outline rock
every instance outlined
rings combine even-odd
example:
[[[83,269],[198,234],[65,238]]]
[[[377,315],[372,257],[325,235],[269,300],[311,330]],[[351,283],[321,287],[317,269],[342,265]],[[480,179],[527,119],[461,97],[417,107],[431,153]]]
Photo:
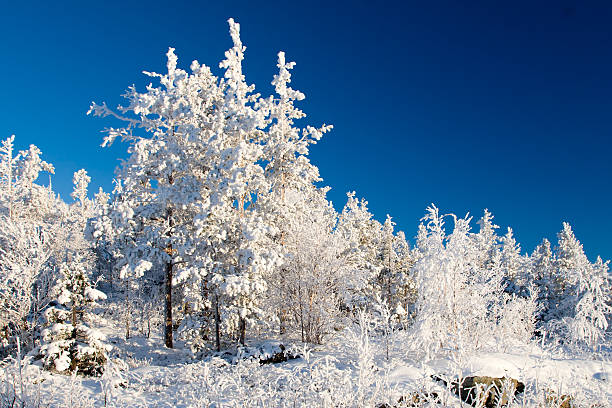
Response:
[[[457,395],[463,401],[470,404],[477,403],[484,404],[483,406],[489,408],[498,407],[498,402],[502,405],[507,405],[516,394],[523,393],[525,389],[525,385],[521,382],[515,379],[504,377],[500,378],[484,376],[470,376],[462,379],[460,383],[458,379],[451,381],[450,386],[451,391]],[[435,381],[442,382],[447,386],[447,382],[439,377],[431,376]]]

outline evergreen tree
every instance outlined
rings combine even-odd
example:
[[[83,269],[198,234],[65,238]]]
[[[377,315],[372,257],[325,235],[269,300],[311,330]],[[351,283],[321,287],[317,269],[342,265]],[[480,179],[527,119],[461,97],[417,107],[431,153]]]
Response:
[[[167,74],[145,73],[150,76],[159,78],[162,87],[149,86],[143,94],[131,87],[127,94],[129,105],[121,110],[124,115],[132,111],[135,117],[122,116],[103,105],[92,104],[90,112],[100,116],[112,115],[127,122],[127,127],[109,130],[102,146],[109,145],[118,137],[131,143],[129,157],[118,171],[117,194],[121,196],[112,207],[110,218],[122,249],[116,266],[120,270],[135,270],[144,259],[150,266],[159,266],[163,272],[165,307],[164,344],[173,348],[173,285],[178,275],[202,272],[208,251],[197,251],[201,242],[197,217],[205,218],[210,212],[211,199],[207,183],[208,169],[212,169],[211,156],[212,140],[218,137],[221,130],[214,120],[226,114],[215,108],[224,102],[216,79],[207,67],[201,67],[196,61],[192,65],[192,75],[177,68],[177,57],[171,48],[167,54]],[[143,129],[148,136],[135,136],[133,129]]]
[[[476,246],[478,254],[478,268],[493,269],[499,266],[499,238],[496,233],[496,230],[500,227],[493,223],[493,214],[487,209],[485,209],[483,216],[477,223],[480,228],[478,233],[473,236],[476,241]]]
[[[609,306],[610,297],[608,276],[609,266],[609,261],[603,262],[599,256],[595,263],[587,270],[588,274],[580,275],[578,285],[578,299],[575,308],[575,315],[569,324],[571,337],[574,341],[582,342],[594,350],[604,337],[609,324],[607,319],[612,313],[612,307]]]
[[[551,303],[555,297],[555,290],[553,267],[555,262],[551,248],[551,244],[547,239],[543,239],[542,243],[536,247],[530,258],[530,281],[534,284],[538,291],[538,303],[541,307],[538,315],[538,319],[541,323],[545,322],[546,318],[550,310],[554,307]]]
[[[85,270],[85,265],[82,258],[77,254],[69,261],[61,265],[60,270],[61,276],[53,290],[57,299],[49,306],[44,313],[47,328],[42,333],[40,352],[45,368],[63,373],[77,372],[87,375],[100,375],[107,358],[107,353],[111,347],[104,343],[105,335],[87,325],[90,318],[89,310],[97,301],[107,296],[93,287]]]
[[[513,230],[508,228],[507,232],[501,239],[500,264],[500,268],[505,280],[506,292],[520,295],[524,295],[524,288],[527,282],[524,273],[525,260],[520,253],[520,244],[517,243],[513,235]]]
[[[609,302],[608,262],[603,262],[599,257],[594,265],[589,262],[584,252],[582,245],[577,239],[569,223],[563,223],[563,229],[558,235],[558,242],[554,267],[555,276],[551,284],[554,288],[554,296],[551,296],[550,308],[546,317],[548,322],[547,327],[556,337],[576,345],[584,345],[594,349],[603,337],[608,324],[607,319],[611,311]]]

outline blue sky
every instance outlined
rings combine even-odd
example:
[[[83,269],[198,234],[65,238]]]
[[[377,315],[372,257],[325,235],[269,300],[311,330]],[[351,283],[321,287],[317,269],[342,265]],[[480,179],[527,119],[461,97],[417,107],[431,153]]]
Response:
[[[332,123],[336,128],[312,149],[311,159],[318,165],[337,207],[343,206],[346,191],[354,190],[367,200],[379,221],[389,212],[407,236],[413,237],[427,205],[433,202],[445,212],[478,216],[488,207],[501,227],[511,226],[524,249],[531,252],[544,236],[554,241],[563,221],[570,222],[591,259],[600,254],[606,259],[612,258],[610,205],[612,188],[612,3],[570,1],[538,2],[473,2],[468,6],[453,2],[276,2],[180,2],[30,2],[4,4],[0,24],[2,96],[0,100],[0,138],[15,134],[19,149],[34,142],[57,170],[52,183],[65,199],[70,197],[72,172],[84,167],[93,178],[92,190],[101,185],[110,191],[113,171],[127,146],[118,144],[109,149],[100,149],[101,129],[118,123],[84,115],[93,99],[116,107],[129,84],[142,88],[148,83],[141,70],[163,71],[167,47],[175,47],[181,67],[187,68],[194,58],[216,71],[225,50],[231,46],[226,20],[233,16],[241,25],[242,39],[246,46],[245,74],[263,95],[269,94],[279,49],[296,63],[293,86],[307,94],[302,106],[310,124]]]

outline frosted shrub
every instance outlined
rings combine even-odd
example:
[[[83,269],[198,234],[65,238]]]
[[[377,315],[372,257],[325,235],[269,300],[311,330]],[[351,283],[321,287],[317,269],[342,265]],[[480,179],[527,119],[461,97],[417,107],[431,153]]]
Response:
[[[8,407],[33,408],[41,406],[40,377],[37,378],[37,386],[33,387],[32,381],[34,377],[33,373],[28,372],[29,364],[31,357],[27,357],[22,360],[20,344],[19,338],[17,340],[17,353],[14,360],[12,357],[5,360],[0,365],[0,407]]]

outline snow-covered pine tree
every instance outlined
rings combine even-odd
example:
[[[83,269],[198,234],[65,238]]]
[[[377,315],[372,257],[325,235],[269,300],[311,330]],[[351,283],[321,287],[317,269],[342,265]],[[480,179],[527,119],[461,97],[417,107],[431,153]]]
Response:
[[[478,233],[473,236],[476,241],[476,249],[478,253],[477,266],[482,269],[493,269],[498,267],[500,259],[499,254],[499,238],[497,235],[496,230],[500,227],[493,223],[493,214],[486,208],[482,217],[477,223],[480,228]]]
[[[379,275],[379,283],[382,290],[381,297],[391,308],[393,304],[392,297],[392,281],[394,277],[394,272],[396,260],[396,255],[393,247],[394,233],[394,223],[389,215],[387,215],[381,233],[380,252],[382,268]]]
[[[520,295],[524,295],[526,282],[525,277],[525,260],[520,253],[521,249],[514,237],[512,228],[508,227],[507,233],[501,238],[501,246],[499,264],[501,272],[502,272],[505,280],[505,289],[508,293]]]
[[[388,306],[393,314],[395,311],[404,316],[411,305],[416,299],[416,289],[414,281],[414,277],[410,274],[410,270],[414,263],[413,255],[402,231],[395,234],[394,229],[395,224],[388,214],[385,222],[382,226],[376,245],[378,253],[379,272],[376,283],[381,298]],[[398,317],[394,314],[394,318]]]
[[[191,74],[177,68],[177,59],[172,48],[168,53],[168,74],[147,74],[161,79],[161,88],[148,87],[146,92],[140,93],[131,88],[127,96],[131,105],[120,109],[123,114],[132,112],[136,118],[123,117],[104,106],[92,105],[90,112],[102,116],[112,115],[126,121],[128,127],[110,130],[105,145],[120,137],[131,142],[131,155],[119,173],[124,196],[129,197],[131,213],[119,230],[132,230],[127,256],[121,258],[133,269],[142,258],[154,265],[160,265],[165,272],[166,302],[165,342],[168,347],[172,347],[172,294],[174,284],[183,285],[193,304],[212,305],[206,298],[222,287],[259,288],[249,294],[256,297],[263,286],[262,276],[275,257],[274,251],[265,242],[267,226],[254,210],[253,204],[257,193],[268,190],[261,164],[267,160],[262,156],[267,109],[261,107],[259,95],[253,93],[253,87],[246,84],[242,69],[245,48],[239,38],[239,25],[230,19],[230,33],[234,44],[220,65],[225,70],[223,79],[214,78],[209,68],[193,61]],[[233,290],[225,298],[238,309],[239,339],[244,342],[247,315],[254,316],[246,305],[255,305],[255,298],[245,301],[246,292]],[[133,129],[143,128],[149,136],[134,136]]]
[[[266,125],[266,111],[260,107],[258,94],[253,93],[255,85],[247,85],[242,68],[245,48],[240,38],[240,26],[232,19],[228,19],[233,46],[225,54],[225,58],[219,65],[226,71],[219,85],[224,97],[224,103],[218,107],[224,121],[219,124],[222,132],[215,141],[218,153],[214,167],[215,179],[211,182],[212,200],[212,215],[225,235],[215,234],[207,237],[217,249],[212,265],[211,287],[215,293],[215,315],[218,320],[225,313],[224,328],[236,334],[239,342],[244,345],[247,325],[252,325],[263,316],[260,304],[266,288],[264,277],[274,263],[275,253],[267,243],[266,224],[252,205],[259,191],[267,191],[267,183],[261,163],[264,159],[262,146],[264,135],[263,129]],[[215,329],[217,345],[219,342],[219,331]],[[217,314],[217,307],[223,309]],[[215,327],[220,327],[217,320]]]
[[[111,251],[112,241],[111,237],[116,234],[112,230],[112,223],[109,217],[110,209],[109,201],[111,195],[103,191],[102,187],[100,187],[94,198],[93,205],[92,216],[88,221],[85,230],[85,236],[92,246],[96,256],[96,264],[98,275],[108,282],[112,290],[114,281],[114,277],[112,263],[112,255]]]
[[[597,347],[604,338],[608,324],[608,319],[612,314],[612,308],[608,303],[610,299],[609,270],[609,261],[603,262],[600,256],[595,262],[586,272],[588,273],[579,275],[578,288],[578,298],[575,308],[575,315],[569,322],[569,330],[572,340],[585,344],[595,351]]]
[[[39,351],[45,368],[51,370],[63,373],[78,372],[85,375],[100,375],[107,358],[107,353],[112,348],[104,343],[105,337],[102,333],[88,325],[90,319],[89,310],[97,300],[105,299],[106,295],[93,287],[86,271],[86,265],[80,255],[76,253],[66,262],[61,264],[60,269],[61,276],[53,290],[56,299],[44,312],[47,327],[42,332],[41,346]]]
[[[120,108],[121,115],[102,105],[93,104],[89,112],[99,116],[113,116],[127,122],[127,127],[109,130],[102,146],[109,145],[118,137],[130,143],[130,155],[118,172],[121,199],[111,209],[110,218],[119,234],[123,250],[116,265],[118,269],[135,270],[144,260],[154,267],[159,266],[163,272],[165,307],[164,344],[173,348],[173,288],[177,276],[206,275],[204,267],[209,251],[203,248],[197,218],[206,219],[210,213],[210,188],[207,178],[214,165],[213,140],[223,137],[223,96],[216,79],[208,67],[193,63],[191,75],[177,67],[177,58],[172,47],[167,54],[167,74],[144,73],[151,77],[158,78],[162,87],[149,86],[145,92],[139,93],[132,86],[126,95],[130,105]],[[136,135],[133,131],[143,131],[143,136]],[[122,115],[133,112],[131,118]]]
[[[537,246],[530,257],[529,267],[530,273],[529,281],[538,289],[538,298],[537,302],[539,306],[539,310],[537,319],[539,325],[544,324],[546,320],[546,317],[553,306],[550,304],[553,300],[555,296],[556,285],[554,283],[554,276],[553,269],[555,261],[553,255],[550,242],[546,239],[543,239],[542,243]]]
[[[554,289],[549,302],[550,307],[546,316],[548,330],[556,338],[578,346],[586,346],[590,348],[596,348],[607,327],[607,317],[611,313],[607,302],[609,298],[607,273],[608,269],[608,262],[603,262],[599,257],[595,264],[591,264],[585,254],[582,245],[577,239],[569,223],[564,223],[562,231],[558,233],[558,244],[555,249],[554,276],[551,283]]]
[[[91,244],[86,238],[85,233],[89,219],[95,215],[95,203],[87,197],[88,191],[88,186],[91,179],[85,170],[81,169],[74,173],[73,178],[73,192],[70,194],[74,201],[69,207],[63,227],[67,235],[65,246],[67,253],[78,252],[87,264],[89,270],[93,268],[94,258],[94,252]]]
[[[407,319],[413,315],[415,303],[417,298],[417,289],[414,275],[412,270],[417,260],[418,253],[415,249],[411,249],[403,231],[398,231],[394,238],[394,249],[397,256],[397,262],[395,268],[395,287],[393,291],[395,295],[395,305],[391,305],[394,319],[407,323]]]
[[[587,275],[587,271],[591,266],[585,254],[581,243],[577,240],[573,231],[569,223],[563,223],[563,229],[557,235],[558,239],[558,243],[555,249],[554,275],[551,284],[555,288],[550,297],[549,310],[546,317],[547,322],[554,320],[558,322],[562,321],[566,317],[570,317],[574,316],[578,292],[578,283],[581,277]]]
[[[379,222],[374,219],[367,207],[367,201],[356,197],[355,192],[350,192],[346,203],[338,218],[338,222],[335,232],[347,245],[343,258],[351,269],[350,275],[347,285],[346,298],[344,302],[345,307],[352,312],[370,307],[377,294],[380,298],[381,289],[378,284],[377,279],[382,266],[382,260],[378,252],[382,226]]]

